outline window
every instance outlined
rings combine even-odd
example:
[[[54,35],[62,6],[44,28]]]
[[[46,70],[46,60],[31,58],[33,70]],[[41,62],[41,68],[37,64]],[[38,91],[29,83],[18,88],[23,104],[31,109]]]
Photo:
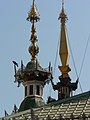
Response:
[[[39,95],[40,95],[40,86],[38,84],[36,87],[37,91],[36,94]]]
[[[33,95],[33,85],[30,85],[29,88],[29,95]]]
[[[25,96],[27,96],[27,86],[25,86]]]

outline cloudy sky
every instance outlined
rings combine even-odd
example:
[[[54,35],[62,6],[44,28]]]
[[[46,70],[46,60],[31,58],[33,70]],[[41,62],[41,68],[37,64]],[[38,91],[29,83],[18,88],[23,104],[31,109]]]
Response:
[[[13,107],[14,103],[15,104],[19,107],[20,104],[24,97],[24,92],[22,84],[21,87],[17,89],[17,84],[14,83],[14,73],[12,61],[13,60],[17,61],[20,66],[20,61],[23,60],[25,65],[31,60],[30,56],[27,50],[30,44],[29,40],[31,28],[31,24],[27,21],[26,22],[27,12],[30,10],[32,2],[31,0],[0,0],[0,116],[4,116],[4,109],[6,109],[7,110],[9,114],[11,114]],[[80,76],[80,81],[82,88],[83,92],[88,91],[89,91],[90,87],[90,42],[88,39],[90,32],[90,0],[65,0],[65,8],[68,18],[68,20],[66,24],[70,43],[75,63],[78,75],[80,71],[87,42],[88,40],[88,44],[86,52],[85,57]],[[55,84],[58,80],[58,76],[61,74],[58,69],[58,65],[61,65],[59,55],[57,57],[56,67],[54,68],[55,64],[55,60],[58,46],[58,42],[60,37],[60,22],[58,21],[58,17],[61,10],[61,1],[59,0],[36,0],[36,4],[39,12],[40,14],[40,22],[37,23],[36,28],[37,26],[38,44],[40,48],[40,52],[37,57],[42,67],[46,68],[48,65],[49,61],[51,61],[52,65],[55,70],[53,73]],[[49,84],[45,88],[44,97],[45,101],[49,95],[52,95],[52,97],[57,98],[57,94],[55,91],[54,93]],[[69,63],[72,71],[70,72],[70,76],[73,82],[77,79],[72,57],[70,54],[70,58]],[[78,90],[73,94],[77,94],[81,93],[81,91],[80,86],[78,86]]]

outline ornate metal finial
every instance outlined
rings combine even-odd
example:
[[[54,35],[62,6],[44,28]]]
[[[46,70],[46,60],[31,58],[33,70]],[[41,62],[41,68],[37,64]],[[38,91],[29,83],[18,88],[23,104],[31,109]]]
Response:
[[[60,14],[58,19],[61,19],[61,23],[65,24],[66,20],[67,20],[67,16],[64,9],[64,0],[62,0],[62,10]]]
[[[78,80],[74,83],[71,83],[71,78],[70,78],[68,73],[72,70],[70,69],[69,64],[69,53],[68,44],[66,32],[66,26],[65,22],[66,24],[67,15],[65,14],[64,7],[64,0],[62,0],[62,9],[60,14],[59,17],[61,24],[60,39],[59,54],[61,62],[62,65],[57,67],[59,68],[59,69],[61,73],[61,75],[59,77],[60,82],[57,83],[57,85],[54,85],[53,81],[51,79],[51,83],[53,87],[54,91],[57,90],[58,90],[58,100],[70,97],[70,93],[71,95],[73,90],[74,92],[77,88]]]
[[[62,65],[62,66],[59,67],[60,71],[61,71],[63,76],[65,76],[69,74],[67,73],[71,70],[70,69],[68,66],[69,58],[70,54],[69,56],[68,44],[66,34],[66,28],[65,23],[67,19],[67,16],[64,9],[64,0],[62,0],[62,8],[61,12],[59,16],[59,19],[61,19],[61,31],[60,35],[61,33],[60,38],[60,44],[59,53]]]
[[[38,11],[37,10],[35,3],[35,0],[33,0],[32,6],[30,12],[29,10],[27,20],[31,22],[38,22],[40,20],[39,16],[40,16]]]
[[[36,45],[37,39],[37,35],[34,33],[36,33],[35,22],[38,22],[40,20],[39,16],[40,16],[38,11],[37,10],[36,6],[34,2],[36,1],[34,0],[33,1],[31,9],[28,13],[28,15],[27,20],[31,22],[32,23],[32,27],[31,32],[32,33],[30,38],[31,42],[31,45],[30,45],[28,50],[32,57],[32,60],[35,60],[37,53],[38,55],[39,49],[39,48],[37,44]]]

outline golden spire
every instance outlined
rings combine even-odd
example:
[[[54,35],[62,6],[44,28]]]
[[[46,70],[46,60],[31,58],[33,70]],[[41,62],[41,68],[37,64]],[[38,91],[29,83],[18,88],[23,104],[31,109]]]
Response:
[[[57,85],[54,85],[53,81],[51,81],[52,85],[54,90],[58,90],[58,100],[63,99],[69,97],[71,96],[69,95],[73,92],[71,91],[75,91],[77,88],[78,81],[74,82],[76,83],[71,83],[71,78],[69,76],[68,72],[72,70],[70,68],[69,66],[69,62],[68,64],[69,60],[69,54],[68,45],[66,33],[66,28],[65,24],[67,19],[67,16],[64,9],[64,0],[62,0],[62,8],[61,12],[59,16],[59,18],[61,21],[61,26],[60,39],[60,43],[59,54],[61,61],[62,66],[60,66],[58,67],[61,72],[61,75],[59,77],[60,82],[57,83]]]
[[[60,44],[59,53],[62,65],[63,66],[59,66],[60,71],[62,72],[62,76],[63,78],[67,76],[68,76],[68,72],[70,71],[69,65],[68,67],[69,55],[68,44],[66,34],[66,30],[65,26],[66,28],[65,24],[67,19],[67,16],[64,9],[64,0],[62,0],[62,8],[61,12],[59,16],[59,19],[61,19],[61,27],[60,40]]]
[[[35,43],[39,40],[37,40],[37,35],[34,33],[36,33],[35,22],[38,22],[40,20],[39,16],[40,16],[37,10],[36,6],[34,2],[36,0],[33,0],[32,6],[30,12],[29,10],[27,20],[31,22],[32,24],[31,33],[32,33],[30,38],[31,42],[31,44],[28,49],[29,53],[31,54],[32,58],[31,60],[35,60],[36,56],[39,52],[39,48],[37,44]]]

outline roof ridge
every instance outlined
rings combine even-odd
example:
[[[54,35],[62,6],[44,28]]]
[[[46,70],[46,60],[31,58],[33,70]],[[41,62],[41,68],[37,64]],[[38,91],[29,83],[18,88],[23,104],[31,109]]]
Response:
[[[90,96],[90,89],[89,91],[82,93],[79,94],[71,97],[69,98],[67,98],[53,102],[50,103],[40,107],[40,109],[44,107],[44,108],[50,106],[48,107],[52,107],[52,106],[64,103],[67,103],[72,101],[82,99],[80,98],[85,99]]]

